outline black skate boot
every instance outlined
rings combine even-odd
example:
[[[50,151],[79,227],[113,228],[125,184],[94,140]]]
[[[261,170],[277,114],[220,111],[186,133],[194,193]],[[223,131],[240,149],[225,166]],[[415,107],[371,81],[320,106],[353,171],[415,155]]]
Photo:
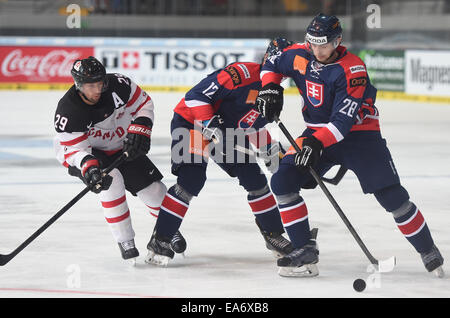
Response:
[[[118,243],[122,256],[122,257],[124,260],[133,259],[137,258],[139,256],[139,252],[135,246],[135,243],[133,238],[132,240],[119,243]]]
[[[425,253],[421,253],[421,257],[424,264],[428,272],[434,272],[437,276],[441,278],[445,276],[445,274],[442,268],[442,267],[444,260],[440,252],[437,247],[434,245],[433,246],[429,252]]]
[[[167,266],[168,262],[174,257],[174,252],[170,246],[170,240],[166,238],[161,237],[154,231],[150,240],[147,246],[148,254],[145,260],[146,263],[151,264],[163,266]]]
[[[287,255],[277,260],[277,264],[279,268],[279,275],[287,277],[310,277],[317,276],[319,273],[316,263],[317,264],[319,260],[319,252],[318,247],[316,241],[317,229],[313,229],[311,232],[313,236],[307,244],[300,248],[295,249]]]
[[[290,241],[283,237],[282,234],[285,232],[268,232],[263,230],[260,225],[256,218],[255,221],[265,241],[267,249],[271,251],[277,259],[282,257],[292,252],[293,251],[293,247]]]
[[[172,238],[170,242],[170,246],[173,251],[177,253],[184,253],[185,249],[186,251],[187,244],[185,239],[182,235],[180,231],[177,231]]]

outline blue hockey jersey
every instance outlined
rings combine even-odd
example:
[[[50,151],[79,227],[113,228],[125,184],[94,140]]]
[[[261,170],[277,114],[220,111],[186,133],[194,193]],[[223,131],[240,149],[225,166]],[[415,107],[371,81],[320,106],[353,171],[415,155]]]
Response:
[[[293,79],[304,101],[302,112],[307,127],[316,131],[312,134],[323,143],[325,148],[342,140],[351,131],[380,131],[378,112],[374,104],[376,97],[376,88],[371,85],[364,62],[357,56],[347,51],[345,47],[340,46],[336,49],[340,57],[332,64],[323,64],[318,62],[304,44],[295,44],[284,49],[282,53],[269,58],[264,65],[261,72],[262,86],[272,82],[279,85],[283,77],[289,77]]]

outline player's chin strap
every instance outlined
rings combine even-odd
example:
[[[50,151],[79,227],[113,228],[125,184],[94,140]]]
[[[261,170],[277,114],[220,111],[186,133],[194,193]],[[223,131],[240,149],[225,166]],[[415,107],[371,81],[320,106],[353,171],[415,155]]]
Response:
[[[59,211],[42,226],[11,253],[9,254],[0,254],[0,266],[4,266],[6,264],[18,254],[33,241],[60,217],[66,212],[86,194],[90,191],[90,186],[87,186],[76,196]],[[124,152],[121,156],[116,159],[112,164],[102,171],[103,175],[109,174],[113,169],[117,167],[128,157],[128,153]]]
[[[392,271],[396,263],[395,257],[394,256],[386,260],[380,261],[373,257],[373,256],[367,248],[348,219],[347,218],[342,210],[323,182],[320,177],[312,167],[310,167],[309,171],[339,215],[350,232],[362,250],[369,260],[373,265],[378,265],[378,270],[381,272],[385,272]],[[277,116],[275,121],[280,129],[286,137],[297,152],[301,152],[300,148],[297,144],[284,125]]]

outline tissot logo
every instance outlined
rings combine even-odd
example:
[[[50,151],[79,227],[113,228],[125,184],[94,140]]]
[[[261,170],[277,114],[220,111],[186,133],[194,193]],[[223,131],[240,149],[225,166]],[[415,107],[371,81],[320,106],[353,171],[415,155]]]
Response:
[[[139,68],[139,62],[140,58],[139,57],[139,52],[135,51],[123,51],[122,54],[122,67],[125,69],[135,69]]]
[[[103,51],[102,53],[101,60],[102,58],[102,63],[105,67],[106,68],[118,68],[119,66],[119,52],[117,51]]]

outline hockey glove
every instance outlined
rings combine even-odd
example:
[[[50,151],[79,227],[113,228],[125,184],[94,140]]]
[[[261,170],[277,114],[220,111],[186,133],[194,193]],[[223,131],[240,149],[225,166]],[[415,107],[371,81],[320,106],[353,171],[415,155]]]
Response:
[[[113,178],[109,175],[103,175],[99,165],[99,161],[92,155],[88,155],[82,160],[81,167],[81,174],[83,178],[84,183],[89,187],[91,191],[95,193],[99,193],[104,190],[108,190],[112,182]]]
[[[281,145],[281,144],[277,142],[275,143],[264,146],[265,150],[259,150],[259,154],[258,156],[264,161],[265,165],[267,168],[272,174],[276,172],[278,169],[280,162],[284,155],[285,151]]]
[[[294,160],[296,166],[300,171],[304,172],[308,171],[308,168],[316,165],[321,155],[323,149],[323,145],[318,139],[313,136],[311,136],[303,139],[301,152],[297,152],[295,155]]]
[[[217,144],[223,141],[223,124],[224,122],[220,115],[214,115],[211,119],[203,121],[202,124],[203,125],[202,130],[202,135],[203,135],[205,139],[212,141]]]
[[[150,118],[144,117],[138,117],[130,124],[127,130],[128,133],[124,142],[123,152],[127,152],[128,154],[127,161],[131,161],[142,155],[145,155],[149,152],[151,143],[151,132],[152,122]]]
[[[284,88],[274,83],[270,83],[261,88],[261,89],[256,100],[256,106],[258,110],[266,120],[270,123],[274,121],[280,114],[282,110],[283,102],[283,94]]]

